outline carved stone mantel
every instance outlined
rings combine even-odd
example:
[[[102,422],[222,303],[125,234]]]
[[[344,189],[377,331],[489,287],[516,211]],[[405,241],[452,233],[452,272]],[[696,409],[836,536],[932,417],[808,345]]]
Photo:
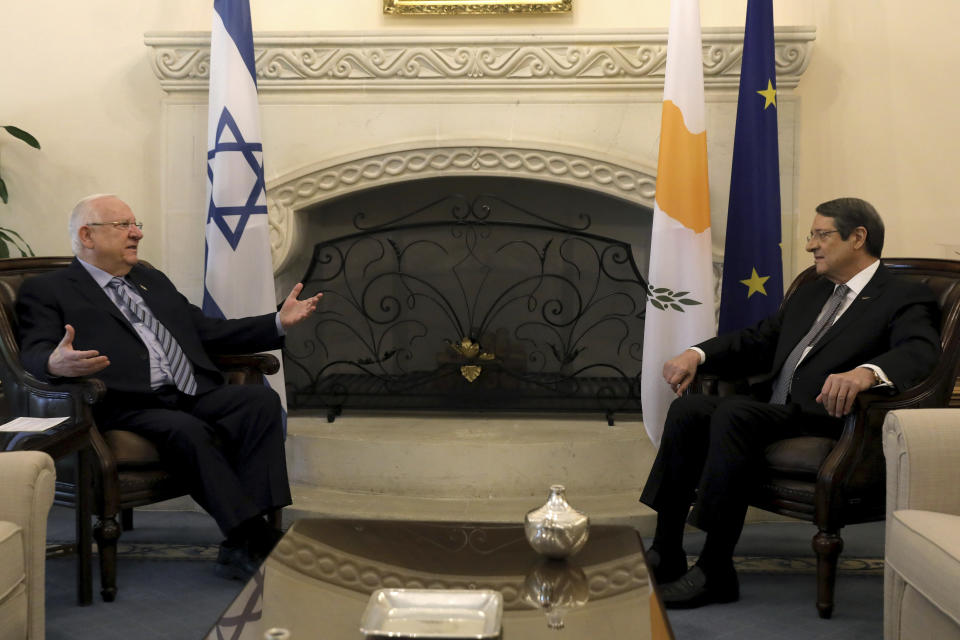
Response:
[[[531,34],[476,34],[438,35],[434,32],[398,34],[260,33],[254,36],[258,83],[261,91],[362,89],[418,91],[438,88],[464,90],[570,88],[600,90],[662,90],[666,51],[666,30],[639,30],[618,32],[574,32]],[[209,34],[202,32],[149,32],[144,42],[153,49],[153,68],[166,91],[205,91],[209,74]],[[738,84],[743,32],[741,28],[709,28],[702,30],[705,88],[736,88]],[[780,27],[775,30],[777,79],[779,89],[794,89],[808,64],[815,35],[814,27]]]
[[[410,148],[343,161],[326,160],[279,179],[267,182],[271,230],[271,245],[275,271],[283,271],[287,265],[298,235],[298,218],[294,213],[318,202],[373,187],[410,179],[478,175],[533,179],[570,185],[610,194],[652,208],[655,188],[655,170],[648,168],[633,168],[544,147],[528,148],[479,144],[449,144]]]
[[[267,156],[267,192],[274,271],[281,275],[301,247],[301,210],[373,185],[444,175],[506,176],[551,181],[604,192],[647,207],[652,204],[666,51],[667,29],[496,34],[475,32],[259,33],[254,35],[256,65]],[[191,299],[198,299],[202,249],[182,241],[192,228],[202,238],[205,183],[205,112],[209,70],[209,32],[151,32],[144,35],[155,74],[165,92],[163,164],[164,265]],[[739,80],[743,29],[733,27],[703,29],[703,55],[706,101],[719,125],[708,131],[711,162],[721,164],[711,171],[715,247],[722,247],[727,164],[733,137],[732,123]],[[809,62],[815,36],[814,27],[777,27],[775,37],[780,132],[784,230],[791,229],[795,111],[792,94]],[[785,233],[784,254],[790,255],[789,233]]]

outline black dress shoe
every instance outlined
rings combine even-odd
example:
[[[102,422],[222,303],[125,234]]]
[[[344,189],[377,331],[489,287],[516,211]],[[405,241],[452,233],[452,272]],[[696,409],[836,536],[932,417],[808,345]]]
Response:
[[[248,545],[254,554],[265,559],[270,554],[276,545],[284,535],[283,531],[268,526],[249,539]]]
[[[665,607],[669,609],[677,609],[694,608],[713,603],[727,603],[737,601],[739,597],[739,584],[735,571],[731,570],[728,574],[716,577],[708,577],[699,565],[695,565],[679,579],[663,585],[660,590],[661,596]]]
[[[220,546],[215,566],[215,572],[218,576],[228,579],[247,581],[255,574],[263,560],[261,556],[250,551],[247,544],[231,544],[223,541]]]
[[[646,560],[648,569],[655,579],[658,585],[663,585],[676,580],[683,576],[688,571],[686,555],[682,549],[678,552],[674,554],[661,554],[659,550],[654,547],[646,551]]]

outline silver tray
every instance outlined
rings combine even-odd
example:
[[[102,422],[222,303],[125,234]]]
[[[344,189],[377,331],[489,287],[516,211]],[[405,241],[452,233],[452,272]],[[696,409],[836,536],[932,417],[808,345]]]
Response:
[[[372,593],[361,620],[360,631],[367,636],[410,638],[459,638],[482,639],[497,637],[500,632],[503,602],[501,593],[492,590],[402,589],[380,589]]]

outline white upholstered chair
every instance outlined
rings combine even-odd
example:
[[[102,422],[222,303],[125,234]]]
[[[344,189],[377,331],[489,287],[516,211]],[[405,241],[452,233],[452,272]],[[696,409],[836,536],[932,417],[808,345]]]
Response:
[[[911,409],[893,411],[887,414],[883,428],[883,443],[887,473],[887,500],[884,596],[884,640],[923,638],[942,640],[960,639],[960,409]]]
[[[45,631],[44,618],[45,557],[47,520],[54,496],[55,474],[53,460],[45,453],[33,451],[0,452],[0,640],[43,640]]]

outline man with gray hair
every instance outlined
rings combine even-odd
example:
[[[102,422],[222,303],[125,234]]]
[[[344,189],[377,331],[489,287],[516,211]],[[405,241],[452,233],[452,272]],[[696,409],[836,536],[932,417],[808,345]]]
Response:
[[[269,387],[226,385],[210,356],[280,349],[286,329],[314,313],[321,294],[299,301],[302,284],[296,285],[275,314],[228,320],[211,318],[186,300],[163,273],[138,262],[138,247],[144,232],[129,206],[114,195],[94,195],[80,201],[70,215],[69,226],[75,259],[67,268],[29,279],[21,287],[17,302],[22,362],[28,371],[44,381],[96,375],[108,387],[104,399],[93,408],[99,429],[121,428],[143,436],[155,444],[171,473],[183,482],[200,505],[212,515],[226,536],[217,561],[217,573],[234,579],[250,576],[280,536],[263,519],[267,512],[291,504],[285,461],[280,399]]]

